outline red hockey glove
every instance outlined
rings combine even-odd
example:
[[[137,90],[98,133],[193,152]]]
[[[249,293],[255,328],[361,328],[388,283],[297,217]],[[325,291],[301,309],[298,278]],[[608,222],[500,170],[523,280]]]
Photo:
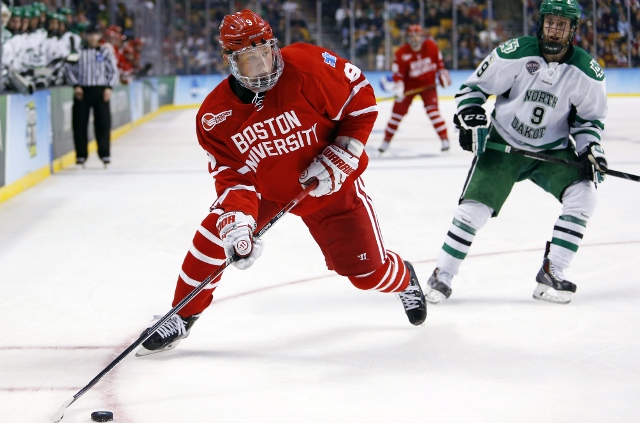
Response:
[[[396,102],[400,102],[404,101],[405,97],[405,86],[404,82],[401,80],[395,83],[393,87],[393,91],[395,99]]]
[[[440,84],[442,88],[447,88],[450,84],[451,86],[451,78],[449,72],[445,69],[440,69],[438,72],[438,79]]]
[[[257,239],[253,239],[253,232],[256,227],[255,219],[241,212],[228,212],[221,215],[218,219],[216,226],[219,232],[227,258],[236,257],[232,263],[237,269],[244,270],[252,266],[256,259],[261,256],[263,248],[262,240]]]
[[[359,162],[359,158],[351,152],[334,144],[326,147],[320,155],[316,156],[312,162],[299,177],[299,181],[304,188],[316,179],[319,181],[317,188],[310,192],[311,196],[318,197],[331,194],[338,191],[346,179],[358,166]],[[353,140],[361,145],[358,140]]]

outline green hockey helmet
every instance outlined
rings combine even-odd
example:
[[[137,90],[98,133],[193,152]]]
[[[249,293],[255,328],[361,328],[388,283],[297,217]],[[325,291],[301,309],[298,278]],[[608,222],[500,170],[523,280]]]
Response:
[[[20,6],[14,6],[11,10],[13,16],[20,18],[24,17],[23,16],[23,8]]]
[[[538,27],[537,34],[541,51],[545,53],[554,55],[559,54],[568,49],[571,44],[576,33],[579,20],[581,16],[581,11],[577,0],[543,0],[541,5],[537,23]],[[567,42],[559,42],[553,41],[544,36],[544,20],[546,15],[553,15],[568,18],[570,21],[570,34]]]
[[[22,17],[25,18],[29,19],[33,18],[37,16],[33,11],[31,7],[27,6],[23,8],[23,10]]]

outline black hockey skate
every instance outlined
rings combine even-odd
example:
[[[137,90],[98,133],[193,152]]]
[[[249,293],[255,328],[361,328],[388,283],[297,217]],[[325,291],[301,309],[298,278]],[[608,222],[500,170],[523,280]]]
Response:
[[[568,304],[571,300],[571,295],[576,292],[577,288],[575,284],[564,279],[562,275],[558,275],[556,270],[550,260],[545,257],[541,268],[536,276],[537,286],[533,293],[533,299],[562,304]]]
[[[176,347],[181,341],[189,336],[190,330],[194,323],[199,318],[200,314],[196,314],[184,319],[178,315],[174,315],[166,322],[153,334],[145,341],[142,344],[141,348],[136,352],[136,356],[139,357],[161,352],[170,350]],[[155,322],[163,316],[155,316]]]
[[[428,284],[427,293],[425,297],[427,301],[431,303],[436,304],[440,302],[444,299],[448,299],[452,293],[452,289],[443,281],[440,275],[440,269],[436,268],[429,279]]]
[[[404,262],[410,273],[410,280],[409,285],[406,290],[398,294],[398,296],[402,302],[406,314],[411,324],[417,326],[422,324],[426,320],[427,314],[427,308],[424,296],[414,269],[410,262],[406,261]]]

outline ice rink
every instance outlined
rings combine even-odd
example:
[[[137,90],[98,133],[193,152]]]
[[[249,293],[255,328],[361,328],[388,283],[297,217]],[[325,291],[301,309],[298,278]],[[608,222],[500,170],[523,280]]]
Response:
[[[528,181],[517,184],[500,215],[481,230],[453,285],[452,299],[429,307],[425,325],[411,327],[396,296],[358,291],[346,279],[327,271],[319,250],[298,217],[287,216],[266,234],[264,255],[247,272],[229,268],[211,306],[194,327],[190,337],[173,351],[143,358],[129,357],[67,410],[63,422],[89,422],[92,410],[112,410],[116,423],[285,422],[638,422],[640,413],[640,183],[609,177],[599,188],[599,204],[571,269],[565,275],[579,287],[569,306],[536,302],[531,297],[545,246],[561,208],[555,199]],[[113,165],[105,171],[96,156],[91,156],[86,169],[68,168],[0,206],[0,334],[0,423],[48,422],[52,414],[139,336],[154,315],[168,312],[178,271],[194,233],[215,197],[205,158],[195,138],[195,109],[165,113],[125,135],[113,144]],[[363,177],[377,210],[386,246],[413,262],[425,287],[455,210],[473,155],[461,150],[449,123],[452,151],[441,155],[436,135],[419,102],[414,102],[386,156],[373,159]],[[640,144],[637,97],[611,97],[603,145],[612,169],[640,174]],[[374,156],[393,103],[381,102],[379,117],[367,149]],[[442,100],[442,115],[451,123],[455,103]]]

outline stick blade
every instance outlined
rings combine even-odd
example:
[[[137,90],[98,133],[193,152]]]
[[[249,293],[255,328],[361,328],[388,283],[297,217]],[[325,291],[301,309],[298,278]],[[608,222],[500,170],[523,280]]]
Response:
[[[61,421],[64,416],[64,413],[69,405],[74,402],[74,397],[72,397],[65,401],[65,402],[56,412],[52,417],[52,419],[51,419],[53,423],[57,423]]]

